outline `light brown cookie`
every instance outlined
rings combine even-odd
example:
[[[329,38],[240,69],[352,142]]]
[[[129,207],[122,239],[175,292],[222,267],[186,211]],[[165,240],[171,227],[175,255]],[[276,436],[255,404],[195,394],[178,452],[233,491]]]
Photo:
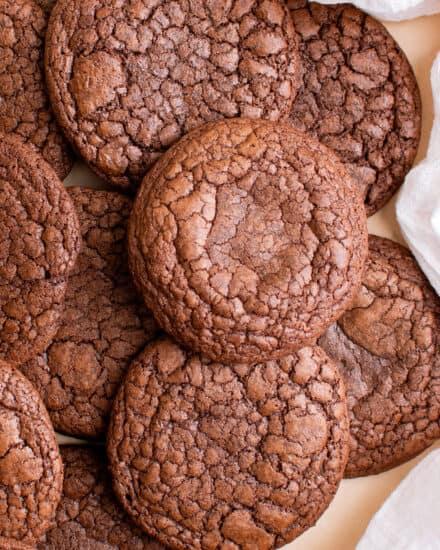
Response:
[[[241,364],[225,365],[211,362],[181,349],[167,337],[151,344],[132,365],[115,401],[108,437],[108,452],[115,491],[127,512],[145,531],[173,548],[201,550],[220,548],[263,550],[278,548],[294,539],[314,524],[333,498],[345,468],[348,449],[348,424],[344,390],[338,370],[319,347],[308,347],[280,360],[255,365]]]
[[[54,111],[66,134],[93,170],[113,184],[125,188],[139,184],[147,170],[166,149],[184,134],[207,121],[242,116],[275,120],[288,117],[297,86],[298,48],[289,12],[281,0],[230,1],[226,0],[164,0],[160,2],[144,2],[136,1],[115,3],[108,0],[60,0],[53,10],[47,36],[46,67],[48,86]]]
[[[0,0],[0,132],[7,134],[14,133],[40,153],[49,164],[51,164],[60,179],[64,179],[70,171],[73,163],[72,153],[60,131],[54,117],[45,88],[43,65],[44,42],[47,22],[47,15],[31,0]]]
[[[187,347],[222,362],[261,361],[279,357],[312,341],[342,314],[359,288],[367,249],[366,215],[362,201],[344,167],[333,153],[313,139],[287,125],[247,119],[234,119],[208,124],[186,136],[163,156],[145,178],[135,201],[129,227],[129,256],[134,279],[161,327]]]
[[[0,136],[0,229],[1,235],[0,258],[0,358],[17,365],[44,351],[52,340],[58,328],[68,276],[75,263],[80,244],[80,237],[77,216],[70,197],[53,170],[29,145],[23,144],[17,136]]]
[[[30,382],[15,369],[0,360],[0,536],[17,540],[18,542],[31,545],[37,542],[50,526],[54,518],[56,509],[61,496],[63,469],[55,434],[46,410],[38,394]]]
[[[440,356],[439,352],[440,320],[440,301],[409,251],[396,243],[379,237],[370,236],[370,251],[361,288],[350,309],[319,339],[319,343],[340,368],[346,384],[351,428],[351,450],[346,472],[347,478],[378,473],[398,465],[421,452],[440,436]]]
[[[107,427],[107,417],[117,388],[130,362],[155,336],[157,328],[152,316],[136,293],[129,274],[126,250],[126,227],[132,204],[132,200],[118,193],[77,187],[69,189],[69,193],[78,214],[82,239],[82,248],[76,264],[68,282],[63,313],[60,322],[60,326],[47,352],[20,366],[21,371],[30,379],[43,397],[56,430],[71,435],[95,438],[103,435]]]
[[[368,216],[372,215],[388,201],[402,183],[416,156],[421,134],[421,99],[416,79],[406,55],[381,23],[360,10],[348,4],[324,5],[310,3],[300,9],[292,9],[291,13],[300,41],[299,45],[302,71],[302,83],[292,109],[290,120],[299,129],[313,135],[339,155],[351,173],[364,198]],[[297,7],[298,1],[290,2],[292,8]]]
[[[46,533],[45,540],[37,547],[42,550],[166,550],[163,546],[146,535],[131,522],[118,503],[112,489],[110,476],[107,469],[107,460],[104,450],[98,447],[62,446],[61,453],[64,465],[64,480],[63,493],[55,518],[55,526]]]

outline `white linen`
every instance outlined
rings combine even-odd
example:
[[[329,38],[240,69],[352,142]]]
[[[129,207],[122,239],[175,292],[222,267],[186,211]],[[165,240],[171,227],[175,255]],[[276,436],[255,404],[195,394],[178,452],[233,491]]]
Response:
[[[440,0],[353,0],[352,3],[361,9],[380,19],[391,21],[396,21],[418,17],[418,16],[429,15],[440,12]],[[333,4],[337,0],[318,0],[323,4]]]
[[[400,484],[373,518],[355,550],[440,550],[440,450],[435,450],[419,463]]]
[[[435,114],[428,152],[425,160],[410,171],[399,194],[396,207],[397,218],[404,237],[420,265],[438,294],[440,294],[440,53],[433,65],[431,75]]]

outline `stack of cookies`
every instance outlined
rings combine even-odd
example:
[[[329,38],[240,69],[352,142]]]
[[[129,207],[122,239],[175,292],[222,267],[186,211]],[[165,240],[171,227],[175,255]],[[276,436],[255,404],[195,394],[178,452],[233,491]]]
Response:
[[[440,436],[439,300],[408,250],[389,240],[368,235],[366,218],[382,207],[397,190],[414,161],[420,138],[420,98],[414,74],[403,52],[379,22],[349,5],[326,6],[277,0],[68,0],[48,1],[0,0],[0,189],[2,238],[0,261],[0,548],[266,550],[280,548],[313,525],[331,502],[342,478],[380,473],[415,456]],[[73,149],[107,185],[106,189],[64,188],[61,182],[73,166]],[[54,430],[90,442],[59,449]]]

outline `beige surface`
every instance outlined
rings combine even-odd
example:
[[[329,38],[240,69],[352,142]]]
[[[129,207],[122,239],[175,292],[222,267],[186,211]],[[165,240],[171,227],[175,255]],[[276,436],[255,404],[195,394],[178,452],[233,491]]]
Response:
[[[315,527],[307,532],[294,542],[284,548],[287,550],[353,550],[373,515],[393,490],[420,458],[378,476],[343,481],[334,501]],[[391,23],[386,25],[408,56],[414,68],[421,90],[424,113],[423,120],[423,137],[418,159],[422,159],[425,154],[433,117],[432,102],[429,79],[430,75],[430,67],[437,51],[440,51],[440,15],[399,23]],[[395,200],[393,200],[369,221],[370,232],[400,241],[402,240],[395,218]],[[66,181],[66,185],[89,185],[100,186],[99,180],[81,165],[77,165]],[[60,436],[60,442],[73,441],[68,438]]]

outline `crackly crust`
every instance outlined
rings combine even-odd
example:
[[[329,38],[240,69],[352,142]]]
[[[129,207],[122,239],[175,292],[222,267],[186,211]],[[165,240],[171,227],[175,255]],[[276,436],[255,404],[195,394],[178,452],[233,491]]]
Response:
[[[346,383],[351,426],[351,449],[346,476],[351,477],[379,473],[412,458],[440,437],[440,363],[439,359],[440,301],[409,251],[388,239],[370,236],[370,252],[361,289],[351,307],[318,342],[340,367]]]
[[[47,22],[47,18],[43,11],[31,0],[0,0],[0,133],[15,133],[23,141],[34,147],[53,167],[60,179],[66,177],[72,166],[72,154],[56,123],[45,88],[43,65],[44,41]]]
[[[277,357],[311,342],[342,314],[359,287],[367,248],[366,218],[363,204],[343,166],[330,151],[313,139],[286,125],[243,119],[237,119],[208,124],[185,137],[161,158],[145,178],[135,201],[129,228],[129,258],[134,278],[160,325],[184,345],[220,361],[260,361]]]
[[[64,481],[62,498],[57,509],[54,527],[46,533],[45,540],[37,547],[44,550],[164,550],[163,546],[146,535],[132,523],[117,502],[112,489],[110,476],[107,470],[107,461],[104,451],[98,447],[64,446],[60,449],[64,467]]]
[[[320,141],[334,150],[347,165],[365,198],[367,214],[372,215],[388,201],[402,183],[406,174],[414,162],[421,136],[421,103],[419,89],[412,69],[404,53],[382,24],[358,9],[348,4],[329,6],[311,3],[302,9],[292,9],[291,14],[298,34],[303,83],[294,102],[290,119],[295,126],[316,136]],[[297,7],[297,2],[291,2],[291,8]]]
[[[116,494],[129,514],[145,530],[173,548],[267,550],[280,547],[314,524],[333,498],[345,467],[348,449],[348,423],[344,389],[337,368],[319,347],[303,348],[295,354],[276,361],[254,365],[243,364],[227,365],[210,362],[181,348],[167,337],[148,346],[145,351],[133,364],[116,398],[109,431],[107,447]]]
[[[245,116],[275,120],[287,117],[297,88],[298,48],[289,12],[281,0],[170,0],[147,2],[136,0],[115,5],[108,0],[60,0],[53,11],[47,35],[46,68],[49,92],[56,115],[69,138],[94,170],[111,183],[125,188],[139,183],[146,171],[162,153],[183,134],[208,121],[226,117]]]
[[[63,469],[55,434],[46,410],[38,394],[29,381],[15,369],[0,360],[0,505],[2,512],[0,516],[0,535],[6,538],[13,538],[30,545],[36,542],[51,525],[61,494],[63,474]]]
[[[33,547],[22,543],[13,539],[8,538],[0,537],[0,550],[33,550]]]
[[[128,271],[126,248],[126,227],[132,204],[132,200],[118,193],[76,187],[68,190],[79,217],[82,240],[82,248],[68,282],[63,313],[57,333],[47,352],[20,366],[21,371],[31,380],[41,394],[48,409],[56,430],[71,435],[94,437],[103,435],[107,427],[107,417],[117,388],[130,362],[156,334],[157,327],[152,316],[136,293]]]
[[[80,244],[77,215],[68,194],[50,166],[27,145],[22,144],[18,137],[0,135],[0,217],[1,239],[0,272],[0,356],[4,359],[17,364],[46,349],[57,329],[66,285],[66,280],[75,262]]]

